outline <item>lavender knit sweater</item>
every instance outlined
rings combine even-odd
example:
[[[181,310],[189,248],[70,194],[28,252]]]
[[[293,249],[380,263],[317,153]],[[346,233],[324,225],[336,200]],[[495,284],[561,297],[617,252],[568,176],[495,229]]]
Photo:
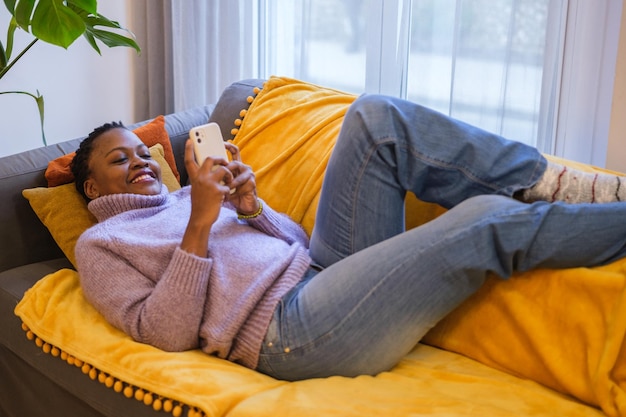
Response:
[[[232,208],[224,206],[212,228],[207,259],[198,257],[181,250],[179,246],[190,215],[190,187],[169,194],[164,186],[162,194],[153,196],[119,194],[104,196],[90,202],[88,208],[100,222],[81,235],[76,248],[76,260],[85,296],[108,321],[137,341],[153,345],[167,351],[181,351],[200,347],[204,351],[255,369],[264,336],[278,300],[299,281],[309,266],[308,239],[301,227],[287,217],[274,211],[264,203],[262,216],[241,222]]]

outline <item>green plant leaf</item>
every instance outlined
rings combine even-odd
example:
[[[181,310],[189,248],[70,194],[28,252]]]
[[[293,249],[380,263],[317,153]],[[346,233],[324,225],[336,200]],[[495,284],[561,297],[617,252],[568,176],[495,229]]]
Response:
[[[134,48],[139,54],[140,48],[133,38],[121,35],[112,31],[96,29],[96,26],[122,30],[132,35],[132,33],[121,27],[119,23],[111,20],[102,15],[98,15],[96,16],[89,16],[85,17],[86,31],[85,36],[94,49],[99,50],[95,45],[95,39],[102,41],[106,46],[111,47],[121,46]],[[87,34],[91,35],[88,38]]]
[[[44,130],[44,99],[37,89],[37,95],[23,91],[8,91],[0,92],[0,95],[11,94],[20,94],[29,96],[33,98],[36,102],[38,109],[40,120],[41,129],[42,135],[42,140],[45,147],[47,143]]]
[[[119,23],[119,22],[109,19],[105,16],[101,14],[95,15],[90,15],[84,20],[89,21],[90,26],[103,26],[121,29],[123,29]]]
[[[19,26],[26,31],[30,32],[30,26],[31,16],[34,8],[35,0],[19,0],[19,3],[16,4],[13,14]]]
[[[87,41],[98,54],[101,55],[101,52],[97,44],[93,35],[87,30],[83,35]]]
[[[17,25],[16,19],[13,17],[10,22],[7,32],[6,56],[7,61],[9,60],[12,54],[14,41],[14,35],[16,30],[18,26]]]
[[[97,0],[68,0],[68,5],[73,5],[78,8],[90,14],[96,15],[97,13]]]
[[[12,14],[13,14],[15,7],[16,0],[4,0],[5,5],[8,11]]]
[[[103,42],[106,46],[111,47],[115,47],[119,46],[130,47],[134,48],[138,52],[140,52],[140,48],[138,44],[132,39],[118,34],[113,32],[106,31],[95,29],[89,31],[95,38]]]
[[[80,35],[84,33],[86,26],[81,17],[68,7],[63,4],[63,0],[39,0],[34,12],[31,23],[32,33],[34,36],[46,42],[66,48],[70,46]]]
[[[84,18],[86,24],[88,28],[93,28],[96,26],[101,26],[118,29],[124,30],[118,22],[109,19],[102,15],[89,15]]]
[[[7,63],[7,57],[2,43],[0,40],[0,70],[1,70],[6,67]]]
[[[44,99],[42,95],[40,94],[38,90],[37,91],[37,95],[35,98],[37,105],[39,113],[42,138],[42,140],[45,147],[47,144],[44,128]]]

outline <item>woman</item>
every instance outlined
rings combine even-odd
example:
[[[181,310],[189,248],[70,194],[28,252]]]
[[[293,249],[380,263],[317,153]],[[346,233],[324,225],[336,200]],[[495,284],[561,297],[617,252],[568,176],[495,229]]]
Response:
[[[495,136],[407,101],[383,96],[365,96],[355,101],[348,112],[327,169],[311,242],[297,224],[274,210],[257,197],[253,171],[241,161],[237,147],[226,144],[234,160],[209,159],[200,165],[195,162],[190,142],[185,148],[185,163],[191,185],[169,195],[160,182],[160,171],[137,136],[119,124],[109,124],[95,130],[81,145],[72,166],[79,190],[100,222],[82,235],[75,250],[85,295],[108,321],[139,341],[174,351],[197,348],[279,378],[290,380],[337,375],[375,374],[391,368],[441,319],[480,287],[489,272],[506,279],[514,272],[540,267],[561,268],[602,264],[624,256],[626,240],[626,206],[620,177],[580,173],[548,162],[536,149]],[[424,200],[438,203],[451,210],[428,224],[404,232],[404,197],[408,189]]]

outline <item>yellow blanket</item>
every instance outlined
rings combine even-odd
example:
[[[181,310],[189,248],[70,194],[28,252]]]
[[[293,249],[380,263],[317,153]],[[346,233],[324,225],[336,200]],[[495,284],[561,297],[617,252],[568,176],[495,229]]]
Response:
[[[93,377],[124,395],[130,386],[128,394],[152,407],[184,406],[181,415],[187,416],[187,405],[207,416],[256,417],[294,416],[298,417],[345,416],[429,415],[440,417],[482,416],[497,417],[523,416],[546,417],[562,416],[575,417],[602,417],[602,413],[530,381],[517,378],[458,355],[420,344],[391,371],[372,377],[316,379],[292,383],[278,381],[238,365],[195,351],[169,353],[135,342],[106,323],[84,298],[76,271],[64,269],[44,278],[28,291],[16,311],[45,351],[62,357],[71,364],[82,368],[86,378]]]
[[[626,415],[623,390],[625,375],[621,348],[626,326],[624,299],[624,261],[601,268],[557,271],[534,271],[506,281],[490,280],[484,288],[428,334],[426,342],[476,359],[508,372],[500,372],[465,357],[421,344],[393,370],[374,377],[334,378],[285,383],[198,352],[168,353],[133,341],[107,324],[84,299],[75,271],[62,270],[45,278],[27,292],[16,311],[45,350],[59,355],[58,347],[89,376],[97,378],[125,395],[149,392],[153,395],[137,397],[155,408],[185,403],[211,416],[318,415],[555,416],[601,416],[602,412],[540,385],[542,384],[596,406],[612,416]],[[260,195],[273,207],[290,215],[310,232],[326,163],[346,109],[355,96],[284,78],[271,78],[253,102],[234,141],[240,146],[244,161],[255,168]],[[443,212],[441,208],[414,200],[408,201],[408,224],[416,226]]]

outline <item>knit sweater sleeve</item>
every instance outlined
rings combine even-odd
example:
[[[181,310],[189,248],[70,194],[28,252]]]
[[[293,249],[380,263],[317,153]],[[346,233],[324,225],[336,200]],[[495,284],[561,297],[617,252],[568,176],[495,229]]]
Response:
[[[115,243],[92,234],[82,236],[76,248],[76,254],[83,290],[86,297],[105,318],[108,322],[128,334],[136,341],[149,344],[167,351],[181,351],[197,348],[199,344],[199,329],[204,309],[212,260],[197,257],[177,248],[159,279],[153,280],[143,274],[133,263],[135,259],[127,258],[115,248]]]
[[[262,213],[259,216],[245,220],[251,226],[269,235],[283,240],[290,244],[298,242],[304,247],[308,249],[309,243],[309,239],[305,231],[301,226],[286,215],[276,211],[268,205],[265,201],[261,201],[263,205]]]

